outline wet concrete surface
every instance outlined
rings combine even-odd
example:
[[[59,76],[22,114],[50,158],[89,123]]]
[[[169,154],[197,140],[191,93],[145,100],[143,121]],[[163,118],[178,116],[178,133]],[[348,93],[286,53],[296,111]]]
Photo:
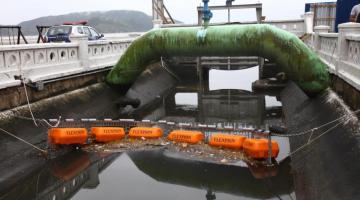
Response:
[[[56,99],[50,103],[46,103],[39,105],[33,106],[34,115],[40,119],[48,119],[61,117],[63,118],[77,118],[98,116],[99,117],[114,117],[118,116],[118,108],[116,108],[114,102],[121,96],[115,93],[109,88],[103,84],[98,84],[88,88],[70,94],[66,94],[61,97]],[[1,133],[0,142],[0,171],[2,175],[0,178],[0,192],[6,190],[13,185],[17,183],[47,162],[45,158],[39,154],[39,151],[5,134]],[[14,118],[9,121],[5,120],[0,123],[2,128],[12,133],[25,140],[42,148],[46,148],[47,144],[47,133],[48,127],[42,123],[38,123],[39,127],[35,126],[32,120],[20,118]],[[21,112],[21,116],[30,117],[29,113]]]
[[[314,131],[312,138],[316,137],[327,131],[323,136],[291,157],[294,174],[294,180],[296,195],[297,199],[302,199],[307,200],[314,199],[360,199],[360,159],[359,138],[360,134],[359,123],[346,109],[343,104],[330,89],[326,92],[312,99],[307,98],[299,89],[296,85],[291,84],[282,93],[283,104],[286,124],[289,130],[289,134],[297,133],[308,130],[336,119],[340,117],[346,116],[339,124],[336,122]],[[291,151],[293,151],[307,143],[311,133],[302,136],[290,138]]]

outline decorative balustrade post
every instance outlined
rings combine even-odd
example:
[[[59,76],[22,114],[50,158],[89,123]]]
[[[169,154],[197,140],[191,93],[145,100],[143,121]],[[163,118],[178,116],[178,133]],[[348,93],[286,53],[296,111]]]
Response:
[[[314,41],[314,49],[317,53],[320,50],[321,46],[320,33],[328,33],[330,29],[330,27],[329,26],[321,25],[319,26],[315,26],[314,29],[315,35],[313,43]]]
[[[80,61],[82,67],[85,68],[85,69],[90,67],[90,63],[88,49],[88,37],[85,35],[78,35],[76,36],[72,36],[71,38],[72,42],[77,43],[78,43],[79,46],[78,51],[78,57]]]
[[[342,68],[342,61],[344,61],[348,60],[349,48],[349,42],[346,38],[347,35],[354,34],[360,34],[360,23],[356,23],[351,22],[347,23],[344,23],[339,25],[338,28],[339,32],[338,43],[338,48],[339,66],[337,66],[336,71],[338,74],[338,70]]]
[[[305,33],[310,34],[314,32],[313,28],[314,24],[314,13],[312,12],[306,12],[304,15],[305,31]]]

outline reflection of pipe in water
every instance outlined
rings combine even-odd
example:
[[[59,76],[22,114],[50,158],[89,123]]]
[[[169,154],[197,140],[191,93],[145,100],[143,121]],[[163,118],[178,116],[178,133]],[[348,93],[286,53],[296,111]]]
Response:
[[[288,161],[280,163],[278,167],[278,172],[276,176],[272,176],[268,178],[265,175],[263,179],[256,179],[245,165],[244,167],[239,166],[227,165],[190,160],[185,158],[171,156],[173,154],[165,150],[152,150],[154,151],[130,152],[129,156],[137,167],[143,172],[158,181],[179,185],[187,186],[201,189],[206,188],[210,189],[215,192],[220,192],[243,196],[258,198],[269,198],[274,196],[274,194],[290,194],[293,190],[292,177],[290,173],[290,166]],[[268,189],[264,184],[264,179],[271,183],[271,193],[269,193]]]

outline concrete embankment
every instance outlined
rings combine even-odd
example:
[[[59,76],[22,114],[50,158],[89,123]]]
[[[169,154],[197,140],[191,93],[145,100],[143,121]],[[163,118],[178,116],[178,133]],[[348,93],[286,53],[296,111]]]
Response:
[[[87,74],[71,77],[64,77],[58,80],[53,80],[43,85],[44,89],[39,90],[32,86],[34,85],[27,85],[27,92],[30,102],[35,102],[44,99],[48,98],[68,92],[97,83],[100,83],[104,81],[104,77],[108,71],[103,71],[101,72]],[[1,100],[0,103],[0,111],[6,110],[17,107],[23,105],[27,103],[26,94],[23,85],[2,89],[0,91]]]
[[[358,119],[332,90],[328,90],[314,98],[310,99],[294,84],[290,84],[281,94],[286,124],[290,134],[296,134],[325,124],[334,120],[341,119],[323,127],[313,131],[312,139],[316,139],[309,145],[291,156],[294,175],[294,182],[297,199],[303,200],[334,199],[360,199],[360,193],[359,187],[360,183],[360,157],[359,138],[360,132]],[[309,141],[311,131],[304,135],[290,138],[291,151],[295,151]]]
[[[133,110],[128,107],[123,108],[118,105],[124,98],[123,94],[116,92],[104,83],[97,83],[90,86],[31,103],[30,105],[36,119],[57,119],[61,116],[62,119],[71,118],[75,119],[88,118],[95,118],[99,119],[110,118],[117,119],[121,117],[126,117],[127,113]],[[29,146],[7,135],[0,136],[0,171],[2,175],[0,178],[0,193],[35,172],[47,162],[43,157],[39,156],[37,151]],[[45,148],[47,144],[47,131],[48,127],[44,124],[38,121],[38,127],[35,126],[30,116],[28,105],[24,105],[6,111],[0,112],[0,127],[27,141],[40,147]],[[129,91],[128,98],[136,98],[140,99],[139,111],[147,108],[155,101],[159,99],[158,97],[168,90],[175,81],[166,71],[158,65],[157,65],[144,72],[143,76],[140,76],[138,82]]]
[[[118,110],[115,103],[121,95],[112,91],[109,87],[102,83],[100,83],[50,98],[39,101],[35,103],[31,104],[35,117],[42,119],[57,118],[60,116],[63,118],[91,118],[95,117],[102,118],[106,117],[110,118],[114,118],[118,117]],[[43,166],[47,162],[44,158],[38,155],[38,151],[7,135],[2,134],[0,138],[0,171],[2,175],[0,177],[0,193],[30,175]],[[22,138],[31,143],[44,148],[47,143],[47,126],[41,123],[36,127],[31,119],[27,106],[23,106],[0,113],[0,127]],[[27,119],[22,118],[24,115]]]

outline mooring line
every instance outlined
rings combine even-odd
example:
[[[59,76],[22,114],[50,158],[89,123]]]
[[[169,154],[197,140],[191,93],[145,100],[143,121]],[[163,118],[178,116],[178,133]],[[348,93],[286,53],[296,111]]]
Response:
[[[275,136],[286,137],[292,137],[304,135],[310,133],[312,133],[311,134],[306,143],[301,146],[295,150],[287,154],[287,157],[295,154],[306,147],[310,145],[315,141],[319,139],[323,136],[331,131],[341,124],[346,123],[351,120],[353,116],[349,116],[348,114],[344,114],[344,115],[331,121],[314,128],[295,134],[286,135],[276,134],[271,134]],[[313,139],[312,138],[313,135],[315,131],[320,129],[324,127],[333,123],[338,122],[336,121],[341,121],[339,122],[337,123],[333,126],[329,128]],[[360,109],[353,112],[352,113],[356,115],[357,114],[360,112]],[[341,119],[346,119],[346,121],[344,122],[339,120],[343,120]]]
[[[37,127],[38,127],[38,125],[33,114],[31,107],[29,98],[26,86],[26,84],[23,78],[22,79],[23,71],[22,73],[22,68],[21,65],[19,69],[20,71],[20,80],[23,85],[24,90],[26,98],[28,109],[29,107],[29,111],[33,120],[34,125]]]
[[[161,63],[161,67],[165,69],[168,73],[177,79],[178,81],[181,80],[178,76],[167,67],[165,62],[164,61],[162,56],[160,57],[161,59],[160,58]]]
[[[33,114],[30,103],[27,91],[25,82],[22,80],[21,80],[23,84],[24,89],[27,102],[27,103],[29,110],[30,113],[33,120],[33,122],[36,127],[38,127],[38,125]]]
[[[25,143],[26,144],[27,144],[32,147],[41,152],[44,154],[47,154],[47,151],[40,148],[34,145],[19,137],[13,134],[8,131],[1,128],[0,129],[3,133],[7,133],[6,134],[11,136]]]
[[[309,141],[295,150],[289,153],[288,156],[291,156],[308,146],[312,144],[315,141],[320,138],[324,135],[328,133],[332,130],[334,129],[342,123],[343,122],[340,122],[336,124],[322,133],[320,135]]]
[[[17,116],[18,115],[14,115],[14,117],[20,119],[33,121],[34,120],[38,122],[43,122],[47,125],[49,126],[47,127],[55,128],[59,126],[61,122],[61,118],[63,117],[59,116],[57,121],[55,125],[50,124],[46,119],[35,118],[22,116],[19,112],[16,112],[20,114]]]
[[[350,116],[347,114],[342,115],[342,116],[331,121],[321,125],[317,127],[312,128],[308,130],[300,132],[301,133],[289,134],[279,134],[273,133],[270,135],[281,137],[292,137],[301,136],[312,132],[322,128],[326,126],[348,117],[350,120],[352,116]],[[357,110],[351,113],[356,114],[360,113],[360,109]],[[342,123],[341,121],[340,123]]]

